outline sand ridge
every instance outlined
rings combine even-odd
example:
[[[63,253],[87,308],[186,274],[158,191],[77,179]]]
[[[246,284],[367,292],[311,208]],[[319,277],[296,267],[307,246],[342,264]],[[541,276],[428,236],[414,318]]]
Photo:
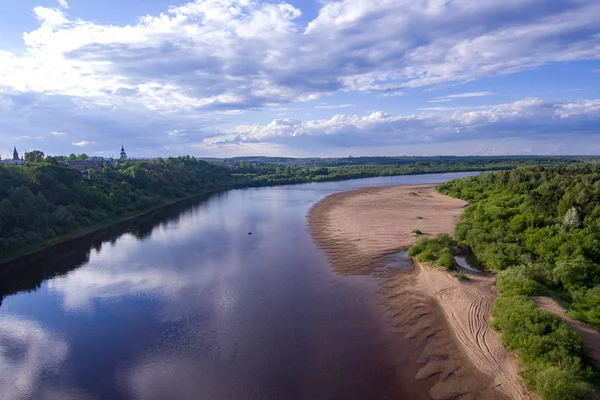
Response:
[[[411,270],[398,272],[382,284],[383,303],[388,309],[397,332],[415,340],[424,349],[418,361],[420,365],[416,378],[420,380],[437,376],[437,381],[430,391],[431,398],[439,399],[466,398],[475,399],[529,399],[518,377],[516,361],[504,349],[497,334],[488,328],[490,306],[497,295],[493,277],[483,274],[469,274],[471,279],[464,283],[437,269],[418,265]],[[426,234],[452,233],[466,202],[436,193],[434,185],[406,185],[402,186],[367,188],[331,195],[315,205],[308,215],[309,227],[315,240],[324,250],[337,271],[350,274],[373,273],[386,263],[386,255],[409,248],[416,240],[411,230],[419,229]]]

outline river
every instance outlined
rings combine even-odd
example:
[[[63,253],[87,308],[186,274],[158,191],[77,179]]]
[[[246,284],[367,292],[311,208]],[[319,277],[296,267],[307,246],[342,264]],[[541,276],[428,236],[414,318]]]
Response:
[[[475,173],[453,173],[376,178],[275,187],[233,190],[170,206],[136,220],[78,239],[4,266],[0,276],[0,399],[366,399],[427,398],[426,382],[413,383],[415,360],[407,342],[393,332],[382,306],[378,305],[378,278],[363,276],[341,276],[334,273],[320,250],[314,245],[306,228],[306,214],[313,204],[328,194],[368,186],[440,182]]]

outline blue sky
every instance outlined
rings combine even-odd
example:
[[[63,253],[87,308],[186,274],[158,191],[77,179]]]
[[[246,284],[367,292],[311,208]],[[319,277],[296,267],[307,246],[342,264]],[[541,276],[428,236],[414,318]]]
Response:
[[[87,153],[91,155],[117,156],[122,141],[131,157],[185,155],[227,157],[245,155],[317,156],[400,155],[600,154],[600,2],[593,0],[399,0],[278,1],[226,0],[59,0],[0,0],[0,155],[6,157],[13,149],[40,149],[49,154]]]

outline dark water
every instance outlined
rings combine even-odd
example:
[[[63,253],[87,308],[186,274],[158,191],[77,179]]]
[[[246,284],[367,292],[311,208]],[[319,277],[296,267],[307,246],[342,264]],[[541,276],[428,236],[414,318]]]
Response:
[[[377,278],[340,276],[334,274],[320,250],[315,247],[306,228],[305,216],[311,205],[327,194],[363,186],[439,182],[466,174],[444,174],[382,178],[230,191],[207,198],[174,205],[140,219],[66,244],[6,266],[0,274],[0,399],[112,399],[129,398],[152,399],[354,399],[427,398],[411,381],[411,352],[399,336],[393,334],[377,297]]]

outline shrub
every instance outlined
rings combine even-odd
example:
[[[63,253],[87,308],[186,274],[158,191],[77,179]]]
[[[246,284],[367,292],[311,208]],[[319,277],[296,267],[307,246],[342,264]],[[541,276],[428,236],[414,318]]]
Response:
[[[408,252],[409,256],[416,256],[420,254],[423,250],[429,246],[429,238],[422,238],[418,240],[416,244],[411,247]]]
[[[500,292],[503,296],[539,296],[547,294],[547,289],[541,284],[526,276],[524,269],[526,267],[513,267],[501,272],[497,276],[497,285]]]
[[[469,280],[469,278],[463,271],[459,270],[460,271],[455,271],[451,272],[451,275],[456,278],[463,280]]]
[[[417,256],[418,261],[423,262],[425,263],[434,261],[435,259],[435,257],[431,249],[429,248],[427,248],[421,252],[418,257]]]
[[[436,261],[436,265],[437,265],[444,268],[448,270],[452,270],[456,269],[456,262],[454,258],[448,249],[442,249],[446,251],[441,251],[439,256],[437,260]]]
[[[522,369],[521,373],[528,387],[535,389],[543,400],[572,399],[579,399],[584,394],[589,392],[589,388],[583,379],[588,375],[581,362],[584,353],[582,340],[573,330],[556,316],[548,312],[537,309],[534,303],[524,296],[502,296],[495,301],[492,310],[493,321],[491,326],[500,332],[503,344],[509,349],[516,350]]]
[[[582,399],[588,397],[592,392],[589,386],[570,371],[554,366],[541,370],[536,376],[536,382],[535,387],[536,391],[543,400],[573,400]]]
[[[415,229],[411,232],[414,234],[421,235],[422,233],[422,231],[418,229]]]

